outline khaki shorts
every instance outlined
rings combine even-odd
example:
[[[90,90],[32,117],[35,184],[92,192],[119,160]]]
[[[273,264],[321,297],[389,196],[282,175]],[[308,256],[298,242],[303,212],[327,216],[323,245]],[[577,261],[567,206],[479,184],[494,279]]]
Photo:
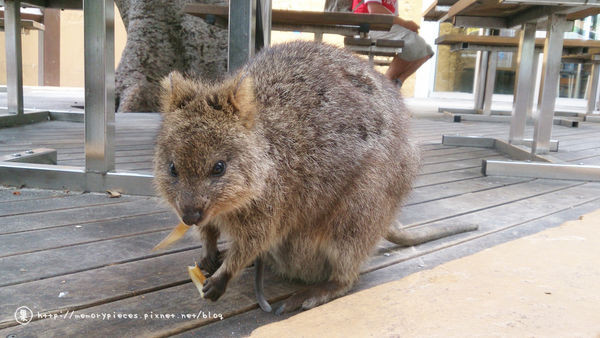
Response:
[[[432,48],[427,44],[423,38],[416,33],[402,26],[394,24],[390,30],[391,31],[374,31],[370,33],[370,37],[376,39],[403,40],[404,44],[402,51],[398,56],[405,61],[414,61],[434,54]]]

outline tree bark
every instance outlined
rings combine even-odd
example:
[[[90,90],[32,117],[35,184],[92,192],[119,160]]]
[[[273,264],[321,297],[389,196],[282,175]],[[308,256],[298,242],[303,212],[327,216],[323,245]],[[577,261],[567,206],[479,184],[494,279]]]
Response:
[[[114,0],[120,12],[127,31],[127,42],[116,72],[116,101],[119,112],[154,112],[159,110],[160,81],[173,70],[195,77],[214,79],[220,78],[225,74],[227,65],[227,30],[207,24],[202,19],[183,13],[184,4],[194,1],[188,0]],[[222,3],[221,1],[207,0],[202,3]]]
[[[324,10],[327,12],[350,12],[351,10],[353,0],[327,0],[325,1]]]

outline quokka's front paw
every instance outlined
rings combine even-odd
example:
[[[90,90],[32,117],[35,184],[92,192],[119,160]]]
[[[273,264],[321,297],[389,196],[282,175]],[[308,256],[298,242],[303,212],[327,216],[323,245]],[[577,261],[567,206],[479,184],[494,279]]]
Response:
[[[216,275],[212,277],[206,279],[202,290],[205,298],[214,301],[218,300],[224,293],[226,289],[229,278],[228,274],[222,274],[220,275]]]
[[[218,269],[221,265],[223,261],[223,256],[221,252],[217,251],[213,254],[208,254],[201,259],[200,264],[200,268],[206,272],[210,275],[213,275]]]

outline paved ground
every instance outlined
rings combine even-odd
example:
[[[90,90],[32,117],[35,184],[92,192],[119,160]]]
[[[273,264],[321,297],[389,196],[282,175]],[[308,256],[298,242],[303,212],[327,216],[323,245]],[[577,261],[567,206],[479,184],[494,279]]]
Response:
[[[581,220],[568,222],[559,227],[509,242],[401,279],[347,296],[284,320],[258,328],[251,333],[253,337],[274,337],[285,336],[292,332],[294,336],[305,337],[327,336],[332,337],[370,336],[375,337],[397,336],[402,337],[593,337],[600,337],[600,266],[597,261],[600,256],[600,210],[584,216]]]

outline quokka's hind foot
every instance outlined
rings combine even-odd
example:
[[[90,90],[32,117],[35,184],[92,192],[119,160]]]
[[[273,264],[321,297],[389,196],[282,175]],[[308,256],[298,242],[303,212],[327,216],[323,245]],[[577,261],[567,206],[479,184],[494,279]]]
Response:
[[[328,281],[313,285],[308,287],[295,293],[291,296],[276,310],[275,314],[279,315],[291,312],[300,309],[307,310],[325,303],[346,293],[351,286],[352,285],[342,285],[341,283],[334,281]]]

